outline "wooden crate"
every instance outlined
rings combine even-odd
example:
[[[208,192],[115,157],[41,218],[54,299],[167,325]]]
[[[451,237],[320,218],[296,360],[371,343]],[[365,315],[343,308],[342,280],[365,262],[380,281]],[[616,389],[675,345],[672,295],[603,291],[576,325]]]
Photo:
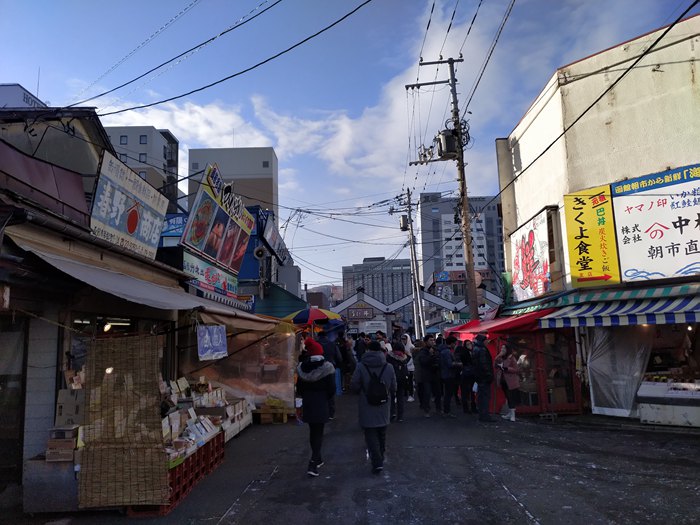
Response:
[[[260,424],[282,424],[287,423],[289,409],[285,408],[273,408],[263,407],[253,411],[254,421],[256,421]]]

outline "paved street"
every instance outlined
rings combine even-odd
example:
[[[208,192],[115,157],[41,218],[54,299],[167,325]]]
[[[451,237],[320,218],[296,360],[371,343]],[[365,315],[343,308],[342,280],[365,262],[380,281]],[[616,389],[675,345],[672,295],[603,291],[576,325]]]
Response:
[[[225,463],[197,486],[186,500],[165,518],[131,519],[113,512],[28,517],[11,522],[23,524],[58,523],[62,525],[142,523],[177,524],[260,524],[333,523],[344,524],[501,523],[581,524],[604,523],[698,523],[697,503],[700,496],[700,433],[692,430],[667,432],[619,424],[613,419],[608,427],[588,424],[596,418],[561,418],[552,424],[538,419],[483,424],[459,412],[457,419],[424,418],[415,403],[408,404],[406,421],[391,425],[388,431],[387,460],[383,475],[371,475],[360,430],[356,427],[356,396],[346,395],[338,399],[338,418],[326,427],[324,465],[318,478],[308,478],[305,472],[308,459],[307,427],[291,422],[285,425],[252,426],[227,444]]]

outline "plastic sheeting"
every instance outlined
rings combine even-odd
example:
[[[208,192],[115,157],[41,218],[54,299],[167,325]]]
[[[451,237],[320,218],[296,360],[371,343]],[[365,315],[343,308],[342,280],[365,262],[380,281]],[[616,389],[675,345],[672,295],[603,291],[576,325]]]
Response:
[[[612,327],[589,328],[588,365],[592,404],[592,412],[598,414],[629,417],[636,415],[635,397],[648,363],[652,339],[644,326]]]

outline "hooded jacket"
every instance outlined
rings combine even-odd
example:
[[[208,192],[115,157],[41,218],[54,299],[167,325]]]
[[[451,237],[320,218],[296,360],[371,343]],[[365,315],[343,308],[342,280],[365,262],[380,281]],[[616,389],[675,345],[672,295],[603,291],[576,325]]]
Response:
[[[493,361],[490,352],[486,346],[485,347],[486,336],[480,334],[475,337],[473,346],[472,355],[475,378],[479,384],[489,384],[493,382],[494,371],[493,368]]]
[[[370,371],[379,375],[379,379],[387,386],[390,395],[394,395],[397,388],[396,378],[394,368],[387,363],[384,353],[380,351],[367,351],[363,355],[351,379],[350,391],[361,394],[358,397],[359,423],[362,428],[374,428],[388,426],[390,419],[390,403],[387,402],[379,406],[370,405],[364,393],[368,388],[370,377]],[[382,372],[385,363],[387,365]]]
[[[330,414],[328,401],[335,395],[335,367],[324,359],[317,359],[313,357],[308,360],[301,362],[297,367],[297,392],[302,398],[302,418],[304,422],[317,424],[327,422]]]

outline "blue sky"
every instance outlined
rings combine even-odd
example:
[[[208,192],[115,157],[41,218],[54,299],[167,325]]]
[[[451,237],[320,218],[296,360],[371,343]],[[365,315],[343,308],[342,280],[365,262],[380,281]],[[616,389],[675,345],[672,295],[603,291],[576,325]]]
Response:
[[[416,159],[416,144],[429,145],[449,114],[449,90],[443,86],[421,89],[418,97],[406,93],[405,84],[447,79],[447,67],[417,67],[420,55],[427,61],[458,56],[461,48],[465,61],[457,66],[459,102],[463,110],[511,0],[460,0],[437,0],[431,17],[432,0],[373,0],[330,30],[258,68],[209,89],[166,104],[104,117],[103,125],[149,125],[170,129],[180,141],[181,175],[186,175],[188,148],[274,146],[280,162],[280,221],[285,239],[309,286],[341,282],[341,267],[371,256],[409,256],[396,215],[388,215],[388,200],[409,188],[415,192],[456,190],[456,167],[452,161],[410,168],[407,161]],[[105,2],[82,0],[0,0],[0,30],[6,46],[0,56],[0,83],[18,82],[54,106],[67,105],[103,92],[132,79],[264,9],[271,9],[185,58],[110,95],[87,103],[103,113],[172,97],[241,71],[282,51],[326,27],[362,4],[363,0],[206,0],[161,0]],[[498,192],[494,139],[508,135],[557,68],[672,22],[692,2],[685,0],[517,0],[469,106],[470,131],[475,143],[466,153],[468,186],[471,195],[490,195]]]

